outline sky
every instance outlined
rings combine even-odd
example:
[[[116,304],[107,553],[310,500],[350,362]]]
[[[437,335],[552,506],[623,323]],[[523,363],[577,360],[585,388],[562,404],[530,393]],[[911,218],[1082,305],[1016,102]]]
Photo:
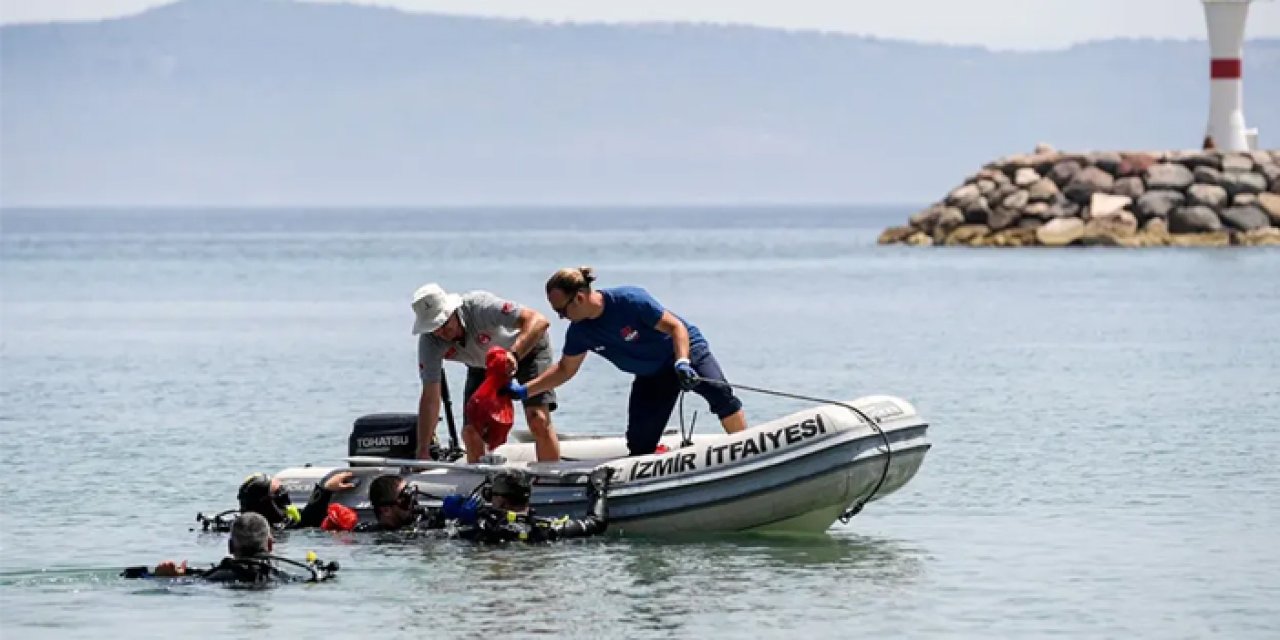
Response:
[[[789,0],[309,0],[385,6],[412,11],[522,18],[559,22],[644,22],[661,21],[733,23],[796,29],[815,29],[917,41],[980,45],[995,49],[1053,49],[1085,41],[1120,37],[1205,38],[1203,7],[1199,0]],[[174,0],[0,0],[0,23],[103,19],[136,13]],[[1247,38],[1280,37],[1280,2],[1264,0],[1251,5]]]

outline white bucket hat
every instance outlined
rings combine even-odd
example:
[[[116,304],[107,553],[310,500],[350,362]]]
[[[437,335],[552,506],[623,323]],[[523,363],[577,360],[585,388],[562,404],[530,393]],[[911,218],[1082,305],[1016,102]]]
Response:
[[[461,297],[456,294],[447,294],[437,283],[429,283],[417,289],[413,297],[412,307],[415,313],[415,320],[412,331],[413,336],[432,332],[446,323],[452,313],[458,309],[461,304]]]

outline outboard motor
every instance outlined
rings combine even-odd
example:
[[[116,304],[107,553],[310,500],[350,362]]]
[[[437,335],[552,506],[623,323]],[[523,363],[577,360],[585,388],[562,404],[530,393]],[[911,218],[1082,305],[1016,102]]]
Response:
[[[417,455],[417,414],[409,413],[381,413],[362,416],[355,420],[349,442],[349,456],[374,456],[411,459]]]

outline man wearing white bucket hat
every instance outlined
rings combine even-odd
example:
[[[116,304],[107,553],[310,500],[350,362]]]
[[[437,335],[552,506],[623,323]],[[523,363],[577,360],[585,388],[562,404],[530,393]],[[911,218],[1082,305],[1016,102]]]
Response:
[[[415,316],[412,333],[419,336],[418,355],[422,391],[418,411],[418,459],[428,459],[441,407],[442,360],[454,360],[468,366],[464,404],[484,380],[486,354],[492,346],[504,347],[509,353],[508,367],[518,381],[532,380],[552,365],[552,353],[547,331],[549,323],[545,316],[532,309],[485,291],[474,291],[460,295],[445,292],[437,283],[429,283],[415,290],[412,305]],[[552,391],[531,397],[523,401],[526,422],[536,441],[536,451],[539,461],[559,460],[559,443],[549,414],[556,409],[556,396]],[[486,451],[485,439],[473,425],[464,425],[463,434],[468,462],[476,462]]]

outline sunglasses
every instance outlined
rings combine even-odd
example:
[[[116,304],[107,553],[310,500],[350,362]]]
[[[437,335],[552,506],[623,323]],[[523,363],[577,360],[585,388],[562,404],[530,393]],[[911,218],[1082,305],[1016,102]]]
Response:
[[[582,291],[582,289],[578,289],[569,295],[567,301],[559,307],[552,306],[552,310],[556,312],[558,316],[563,319],[567,317],[567,311],[574,303],[578,294]]]

